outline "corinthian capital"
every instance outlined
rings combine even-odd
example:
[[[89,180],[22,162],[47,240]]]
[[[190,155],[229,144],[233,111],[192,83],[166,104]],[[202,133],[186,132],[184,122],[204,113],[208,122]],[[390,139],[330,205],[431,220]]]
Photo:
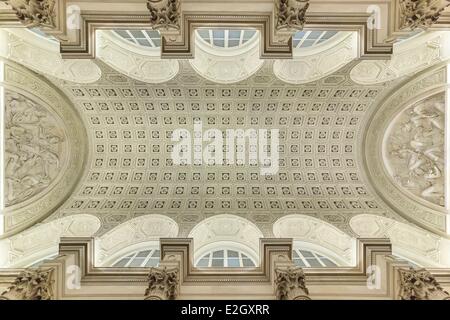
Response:
[[[446,0],[399,0],[400,8],[400,29],[408,29],[413,30],[419,28],[425,29],[433,25],[439,18],[442,12],[446,7],[450,5],[450,1]]]
[[[15,11],[18,18],[26,27],[42,27],[53,28],[56,26],[55,23],[56,12],[55,11],[55,0],[1,0],[11,6],[14,11]]]
[[[150,13],[150,22],[154,29],[176,30],[180,30],[180,0],[147,0],[147,7]]]
[[[448,292],[446,292],[431,274],[425,269],[417,269],[412,268],[408,269],[399,269],[400,277],[400,288],[399,297],[403,300],[449,300],[450,296]]]
[[[169,270],[165,267],[163,268],[151,268],[148,277],[148,287],[145,293],[145,300],[174,300],[178,294],[179,272],[179,268],[174,268]]]
[[[309,292],[306,287],[305,280],[305,276],[302,268],[298,267],[288,267],[286,268],[279,268],[275,270],[275,284],[276,296],[278,300],[307,300],[311,299],[308,296]]]
[[[9,287],[0,296],[0,298],[11,300],[51,300],[53,294],[52,291],[52,285],[53,281],[52,279],[53,269],[42,270],[40,269],[30,269],[22,272],[19,275]]]
[[[309,0],[275,0],[275,29],[278,31],[291,31],[302,30],[305,22],[305,18],[306,12],[309,6]]]

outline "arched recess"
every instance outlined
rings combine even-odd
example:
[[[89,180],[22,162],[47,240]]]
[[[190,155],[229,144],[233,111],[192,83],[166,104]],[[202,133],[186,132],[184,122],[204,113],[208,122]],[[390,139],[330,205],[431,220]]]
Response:
[[[354,232],[361,237],[374,238],[389,238],[392,243],[394,255],[398,255],[425,267],[446,267],[450,266],[450,241],[417,227],[388,218],[380,216],[368,214],[362,214],[353,217],[350,221],[350,225]]]
[[[41,221],[55,211],[67,198],[73,191],[82,175],[86,162],[88,142],[84,125],[76,109],[64,95],[48,81],[30,70],[14,62],[8,60],[3,62],[4,70],[4,77],[0,83],[4,89],[5,95],[5,135],[4,139],[5,149],[4,168],[5,190],[5,208],[0,218],[4,219],[4,234],[0,234],[0,238],[9,237]]]
[[[117,226],[103,235],[96,239],[96,264],[100,266],[109,266],[119,258],[129,253],[148,247],[153,247],[158,244],[160,238],[166,238],[177,237],[179,229],[177,223],[169,217],[156,214],[148,214],[127,221]]]
[[[13,29],[0,29],[0,56],[17,62],[29,68],[48,75],[64,80],[79,83],[93,83],[100,79],[101,73],[100,69],[93,60],[81,59],[62,59],[59,48],[59,42],[52,41],[25,28],[15,28]]]
[[[160,47],[151,48],[145,47],[134,44],[120,37],[112,31],[97,31],[97,58],[98,58],[116,70],[134,79],[148,83],[161,83],[169,81],[177,75],[179,70],[179,64],[177,60],[167,59],[161,59],[160,54]]]
[[[249,41],[239,46],[230,48],[217,48],[206,43],[196,32],[195,43],[195,58],[189,61],[191,65],[198,74],[211,81],[218,83],[235,83],[246,79],[258,71],[264,62],[260,57],[260,53],[259,38],[257,34]]]
[[[351,79],[356,83],[364,85],[378,84],[405,76],[409,76],[447,59],[450,58],[450,32],[434,32],[430,33],[424,32],[412,37],[404,40],[394,45],[393,54],[390,60],[364,60],[360,62],[351,70],[350,75]]]
[[[24,267],[30,265],[51,255],[57,254],[59,242],[61,237],[91,237],[97,232],[101,224],[99,219],[93,215],[83,214],[78,214],[54,220],[46,223],[40,224],[21,233],[6,239],[0,241],[0,267]]]
[[[295,48],[293,51],[293,59],[276,60],[273,66],[273,70],[275,74],[279,79],[288,83],[297,84],[305,83],[317,80],[333,73],[341,68],[353,60],[358,57],[358,34],[355,32],[339,32],[336,36],[318,45],[305,48]]]
[[[285,216],[279,219],[274,223],[273,230],[275,237],[282,238],[293,238],[295,243],[301,245],[307,245],[309,249],[316,251],[330,257],[345,266],[355,265],[356,259],[356,239],[350,236],[328,223],[319,219],[304,215],[296,214]]]
[[[259,246],[260,238],[263,238],[263,234],[255,224],[244,218],[238,216],[226,214],[222,214],[211,217],[204,220],[197,224],[191,231],[189,235],[194,241],[194,261],[196,261],[206,253],[215,249],[222,248],[241,250],[250,255],[254,261],[259,262]]]

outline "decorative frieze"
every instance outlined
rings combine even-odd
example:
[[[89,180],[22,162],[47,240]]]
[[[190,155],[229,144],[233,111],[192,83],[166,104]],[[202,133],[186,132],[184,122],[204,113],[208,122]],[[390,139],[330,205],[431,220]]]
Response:
[[[4,0],[4,2],[12,7],[21,23],[28,27],[44,27],[53,28],[56,26],[55,21],[56,16],[55,7],[55,0]]]
[[[154,29],[163,29],[168,30],[172,29],[179,30],[180,28],[180,15],[181,17],[180,8],[180,0],[147,0],[147,7],[150,13],[150,22]]]
[[[425,269],[417,269],[411,268],[409,269],[399,269],[400,279],[400,287],[399,298],[402,300],[450,300],[450,295],[442,287],[431,274],[430,272]]]
[[[308,296],[309,292],[306,287],[305,280],[305,276],[302,268],[298,267],[289,267],[281,269],[281,268],[275,270],[275,282],[276,298],[279,300],[307,300],[311,299]]]
[[[176,299],[178,293],[179,273],[179,268],[168,269],[165,267],[163,268],[151,268],[151,269],[148,275],[148,287],[145,292],[145,300],[172,300]]]
[[[0,299],[15,300],[51,300],[53,295],[52,286],[53,281],[52,279],[53,269],[41,270],[43,269],[28,269],[21,272],[11,285],[0,295]]]
[[[450,5],[450,1],[444,0],[400,0],[400,29],[408,29],[413,30],[417,28],[425,29],[433,25],[439,18],[442,12],[446,7]]]
[[[276,30],[293,31],[302,30],[305,22],[305,18],[306,12],[309,6],[309,0],[275,0],[275,26]]]

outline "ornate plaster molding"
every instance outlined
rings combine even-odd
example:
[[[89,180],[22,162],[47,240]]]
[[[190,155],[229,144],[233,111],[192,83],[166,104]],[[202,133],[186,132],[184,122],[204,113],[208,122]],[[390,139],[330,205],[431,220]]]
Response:
[[[74,59],[68,60],[62,59],[59,50],[59,43],[50,41],[27,30],[21,29],[7,29],[5,30],[0,30],[0,38],[1,42],[0,49],[0,56],[12,60],[32,69],[57,78],[78,83],[91,83],[100,79],[101,75],[101,71],[94,61]]]
[[[177,268],[167,269],[166,267],[160,268],[156,268],[152,267],[150,271],[147,279],[148,283],[148,287],[145,292],[145,300],[175,300],[178,294],[179,278],[179,269]]]
[[[446,256],[448,251],[448,240],[441,238],[415,226],[393,220],[385,217],[367,214],[363,214],[354,216],[350,221],[350,225],[352,229],[359,237],[368,238],[389,238],[393,245],[393,253],[409,259],[427,267],[441,267],[448,266],[450,262]]]
[[[32,225],[46,217],[62,204],[71,193],[80,178],[85,162],[87,143],[86,132],[77,112],[63,95],[56,89],[34,73],[10,61],[5,61],[5,74],[4,85],[7,92],[13,92],[22,96],[31,103],[39,105],[50,113],[54,119],[58,119],[59,135],[63,134],[65,147],[59,152],[63,152],[59,158],[59,173],[52,180],[48,187],[32,196],[6,207],[4,216],[5,222],[5,238]],[[29,176],[33,177],[40,168],[39,164],[44,162],[35,161],[26,164],[23,170],[29,170]],[[57,160],[53,151],[46,163],[50,164]],[[21,125],[11,122],[11,130],[20,129]],[[10,149],[10,154],[13,160],[15,155],[14,149]],[[34,113],[27,109],[26,113],[29,118]],[[37,160],[45,153],[39,152],[40,156],[32,159]],[[6,105],[7,110],[13,106]],[[40,171],[45,173],[45,167]],[[47,141],[40,139],[41,143]]]
[[[383,149],[385,137],[378,133],[386,132],[393,119],[402,111],[427,97],[443,91],[446,85],[446,69],[437,67],[416,77],[399,88],[396,88],[393,92],[374,112],[372,118],[368,118],[370,122],[367,126],[367,130],[364,135],[364,165],[375,188],[382,198],[395,210],[400,213],[403,217],[439,234],[445,234],[446,226],[446,210],[440,206],[431,203],[411,194],[398,185],[388,172],[384,163],[383,154]]]
[[[334,226],[322,220],[304,215],[289,215],[281,218],[276,221],[273,226],[273,232],[276,237],[288,237],[293,239],[307,242],[318,245],[331,251],[348,265],[354,265],[356,252],[355,245],[355,241],[356,240]]]
[[[368,85],[386,82],[405,76],[411,75],[447,59],[450,57],[450,36],[445,32],[434,32],[432,33],[424,33],[407,40],[402,41],[394,46],[394,52],[390,60],[365,60],[358,63],[350,72],[350,76],[353,81],[360,84]]]
[[[256,37],[239,48],[215,49],[208,45],[197,35],[196,37],[195,58],[189,61],[192,67],[202,76],[211,81],[218,83],[232,83],[239,82],[248,78],[258,71],[265,61],[260,59],[260,52],[259,39]]]
[[[276,60],[273,65],[274,74],[281,80],[293,84],[300,84],[315,81],[331,74],[343,67],[357,57],[358,53],[357,49],[358,45],[357,32],[341,32],[340,34],[322,44],[309,48],[294,49],[294,55],[292,60]]]
[[[52,276],[54,271],[53,269],[49,269],[45,270],[41,269],[28,269],[21,272],[10,286],[0,296],[0,300],[4,299],[9,300],[51,300],[53,297],[53,292],[52,288],[54,280]]]
[[[275,269],[275,277],[274,281],[276,294],[276,298],[279,300],[311,300],[308,296],[309,292],[306,286],[305,281],[305,275],[302,268],[298,267],[289,267],[285,268],[281,268]]]
[[[104,264],[119,255],[128,253],[132,246],[144,242],[154,240],[158,240],[162,237],[166,238],[175,237],[178,235],[178,227],[177,223],[168,217],[156,214],[149,214],[126,221],[99,237],[97,243],[98,247],[98,251],[96,255],[96,262],[99,264]],[[128,250],[126,252],[121,250]]]
[[[417,269],[412,268],[408,269],[398,269],[400,283],[399,298],[402,300],[450,300],[450,296],[448,292],[443,289],[442,287],[431,273],[425,269]]]
[[[97,57],[104,62],[116,70],[134,79],[148,83],[162,83],[170,80],[178,74],[179,68],[179,64],[177,60],[165,59],[161,59],[159,49],[141,48],[126,41],[115,35],[110,31],[98,31],[97,47]]]
[[[405,29],[414,30],[418,28],[425,29],[430,27],[437,22],[442,12],[450,5],[450,1],[444,0],[399,0],[400,10],[401,10],[400,17],[400,29]]]
[[[101,223],[97,217],[91,215],[79,214],[57,219],[50,222],[40,224],[11,237],[0,241],[0,246],[2,249],[0,256],[0,267],[25,267],[54,254],[58,253],[58,246],[61,237],[88,237],[92,236],[99,230]]]

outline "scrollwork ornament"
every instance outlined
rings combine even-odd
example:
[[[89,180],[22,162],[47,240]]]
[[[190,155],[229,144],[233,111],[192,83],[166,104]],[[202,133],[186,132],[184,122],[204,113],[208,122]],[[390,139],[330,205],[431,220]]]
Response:
[[[412,268],[408,269],[399,269],[400,277],[400,287],[399,298],[402,300],[449,300],[450,296],[448,292],[445,291],[430,272],[425,269],[417,269]]]
[[[27,27],[42,27],[53,28],[56,26],[55,21],[56,16],[55,9],[55,0],[3,0],[6,4],[11,6],[16,13],[19,20]]]
[[[155,30],[157,29],[174,30],[180,30],[180,0],[147,0],[147,7],[150,13],[150,22]]]
[[[309,6],[309,0],[276,0],[275,5],[275,26],[276,30],[281,31],[279,30],[289,31],[302,30],[305,22],[305,18],[306,12]]]
[[[145,300],[174,300],[178,293],[178,289],[179,277],[178,279],[179,270],[176,268],[168,270],[165,266],[164,268],[151,268],[151,269],[148,275],[148,287],[145,292]]]
[[[432,26],[439,18],[442,12],[446,7],[450,5],[450,1],[444,0],[400,0],[400,17],[401,21],[400,24],[400,29],[407,29],[414,30],[418,28],[425,29]]]
[[[306,287],[305,280],[305,276],[302,268],[298,267],[289,267],[285,269],[275,269],[275,284],[276,294],[277,300],[311,300],[308,296],[309,292]]]
[[[53,269],[41,270],[43,269],[28,269],[19,274],[10,286],[0,296],[1,298],[11,300],[51,300],[53,295],[52,287],[53,279],[52,281]]]

